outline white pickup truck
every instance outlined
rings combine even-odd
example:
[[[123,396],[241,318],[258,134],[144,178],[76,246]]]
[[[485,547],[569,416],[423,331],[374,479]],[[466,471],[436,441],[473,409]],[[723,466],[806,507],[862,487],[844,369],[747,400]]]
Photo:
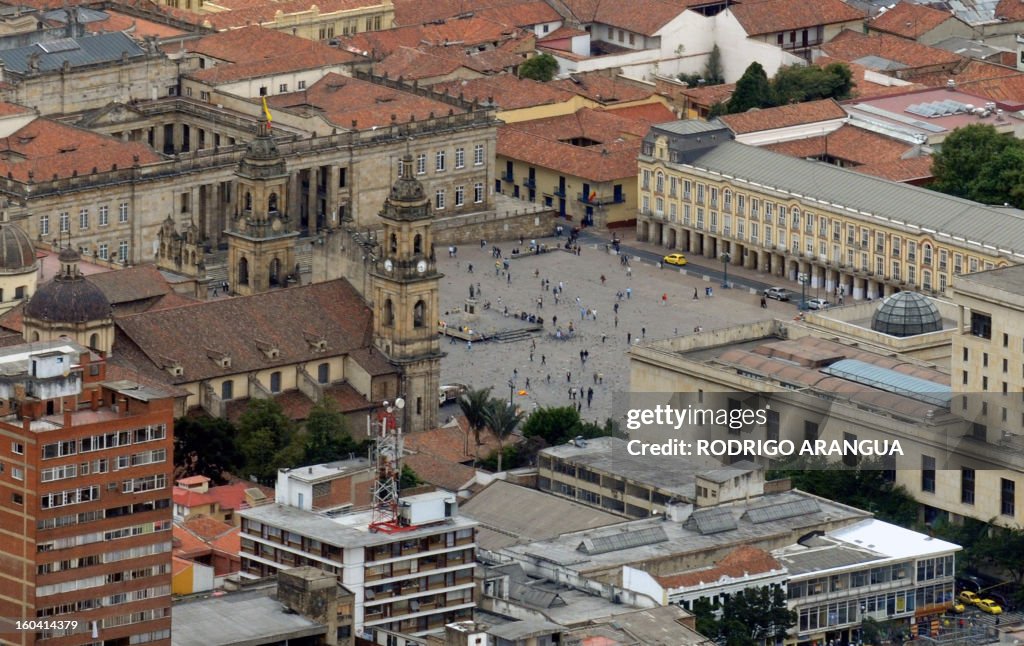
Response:
[[[468,391],[468,386],[461,384],[448,384],[446,385],[442,385],[439,390],[439,406],[443,406],[449,403],[455,402],[461,395]]]

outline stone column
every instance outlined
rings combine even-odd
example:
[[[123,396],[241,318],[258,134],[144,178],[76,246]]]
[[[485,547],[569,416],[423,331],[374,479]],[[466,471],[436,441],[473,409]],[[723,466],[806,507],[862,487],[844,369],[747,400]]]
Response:
[[[310,233],[316,233],[318,205],[317,192],[318,179],[319,175],[318,171],[318,167],[314,166],[308,169],[309,177],[309,188],[306,197],[307,201],[308,225]]]
[[[852,298],[855,300],[860,300],[866,298],[866,286],[868,281],[864,279],[855,277],[854,280]]]
[[[288,180],[288,198],[287,202],[288,214],[292,219],[293,222],[297,222],[299,217],[300,211],[299,207],[301,198],[300,191],[301,184],[299,176],[300,171],[295,169],[291,174]]]
[[[159,153],[163,154],[165,143],[165,133],[164,124],[159,123],[153,126],[154,136],[154,149]]]
[[[329,166],[329,176],[327,182],[327,211],[326,218],[327,226],[332,229],[336,228],[339,224],[338,219],[338,187],[340,175],[339,168],[333,164]]]

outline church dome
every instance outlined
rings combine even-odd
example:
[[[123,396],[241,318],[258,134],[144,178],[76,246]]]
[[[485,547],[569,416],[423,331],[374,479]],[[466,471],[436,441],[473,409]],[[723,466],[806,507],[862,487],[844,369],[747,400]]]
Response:
[[[871,325],[871,330],[894,336],[905,337],[943,330],[942,316],[932,300],[916,292],[903,291],[892,295],[884,300],[873,315]]]
[[[2,222],[0,226],[0,273],[16,273],[34,270],[37,262],[34,245],[28,235],[16,224],[9,222]]]
[[[78,271],[79,253],[69,248],[60,251],[61,272],[50,282],[41,286],[32,296],[25,307],[24,316],[34,320],[61,323],[80,323],[110,319],[112,315],[110,302],[99,288],[85,279]]]

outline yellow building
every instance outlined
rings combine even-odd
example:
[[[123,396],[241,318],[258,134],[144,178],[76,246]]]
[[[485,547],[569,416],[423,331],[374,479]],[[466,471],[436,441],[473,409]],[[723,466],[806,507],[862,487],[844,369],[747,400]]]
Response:
[[[1017,210],[987,206],[924,189],[863,175],[825,164],[790,157],[734,142],[732,133],[718,122],[682,121],[654,126],[645,139],[639,159],[639,194],[638,239],[718,260],[729,253],[729,262],[795,282],[803,275],[809,287],[837,291],[855,299],[883,297],[904,289],[943,295],[955,276],[1024,261],[1024,221]]]

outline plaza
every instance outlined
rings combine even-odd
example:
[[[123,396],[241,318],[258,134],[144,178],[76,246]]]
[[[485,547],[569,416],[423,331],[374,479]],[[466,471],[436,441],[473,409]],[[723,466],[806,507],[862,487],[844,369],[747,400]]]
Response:
[[[463,341],[442,340],[442,383],[462,383],[474,388],[493,386],[492,396],[508,400],[510,388],[516,405],[527,413],[539,407],[581,404],[581,418],[599,423],[610,417],[621,419],[620,412],[612,410],[614,392],[629,391],[628,344],[663,338],[691,332],[697,327],[709,329],[759,320],[771,316],[790,316],[794,310],[791,304],[769,301],[767,311],[760,307],[760,296],[745,289],[722,290],[718,282],[630,257],[628,266],[601,244],[582,242],[580,256],[558,248],[565,237],[536,240],[553,251],[511,258],[512,248],[528,249],[530,240],[519,246],[516,240],[495,243],[502,249],[502,261],[492,256],[492,244],[459,246],[455,258],[439,253],[438,267],[441,272],[440,309],[445,322],[459,321],[471,284],[480,309],[474,327],[484,334],[523,326],[520,321],[503,316],[507,306],[510,316],[525,311],[544,318],[543,332],[516,342],[484,341],[469,345]],[[442,408],[440,419],[459,414],[457,403]],[[561,283],[565,284],[556,306],[553,290]],[[595,393],[588,407],[586,393],[591,387]],[[572,387],[577,388],[577,399],[569,398]],[[590,353],[585,363],[580,358],[581,351]],[[549,290],[541,286],[544,279],[551,281]],[[503,268],[507,258],[511,281]],[[596,317],[587,315],[586,310],[596,311]],[[704,293],[711,286],[712,298]],[[574,333],[567,333],[571,321]]]

